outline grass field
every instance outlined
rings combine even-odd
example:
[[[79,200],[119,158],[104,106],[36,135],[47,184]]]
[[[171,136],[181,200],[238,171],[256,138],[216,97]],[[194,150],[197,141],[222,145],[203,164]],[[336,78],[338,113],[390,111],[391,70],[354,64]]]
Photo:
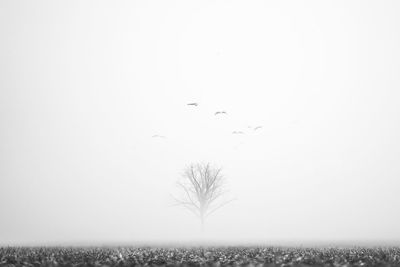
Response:
[[[1,247],[0,252],[0,266],[140,266],[144,265],[163,266],[225,266],[229,265],[234,266],[308,266],[312,265],[319,266],[400,266],[400,247],[380,248],[300,248],[278,247],[199,247],[177,248],[144,247],[20,247]]]

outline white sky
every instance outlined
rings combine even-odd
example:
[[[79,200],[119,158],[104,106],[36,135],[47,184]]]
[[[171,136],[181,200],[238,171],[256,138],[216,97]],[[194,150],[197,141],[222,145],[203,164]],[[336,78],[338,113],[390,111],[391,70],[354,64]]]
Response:
[[[175,1],[27,1],[2,0],[0,6],[0,244],[127,242],[178,242],[198,240],[199,223],[188,211],[171,206],[176,181],[185,166],[191,162],[210,161],[223,167],[231,195],[238,199],[208,219],[206,241],[271,242],[400,241],[400,106],[400,1],[237,1],[233,0]],[[212,114],[218,110],[226,110],[229,115],[217,117]],[[261,131],[249,130],[248,126],[264,125]],[[186,106],[187,102],[200,102],[197,108]],[[234,130],[247,132],[242,136],[231,135]],[[150,138],[155,134],[166,135],[166,139]]]

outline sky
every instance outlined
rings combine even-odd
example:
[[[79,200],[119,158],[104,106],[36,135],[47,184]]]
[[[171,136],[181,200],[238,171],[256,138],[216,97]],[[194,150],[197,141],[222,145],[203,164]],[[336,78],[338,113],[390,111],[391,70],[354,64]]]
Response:
[[[400,1],[325,1],[191,0],[109,1],[39,1],[2,0],[0,7],[0,244],[136,244],[193,242],[258,243],[266,244],[320,242],[371,242],[375,244],[400,241],[400,104]],[[187,164],[207,161],[221,167],[227,183],[227,197],[236,199],[207,218],[205,232],[200,232],[198,219],[182,207],[176,207],[171,196],[178,194],[176,183]],[[227,111],[226,115],[213,115],[220,110]],[[256,131],[251,128],[259,125],[264,127]],[[197,101],[198,107],[186,105]],[[160,134],[167,138],[151,138]],[[241,136],[232,131],[244,131]]]

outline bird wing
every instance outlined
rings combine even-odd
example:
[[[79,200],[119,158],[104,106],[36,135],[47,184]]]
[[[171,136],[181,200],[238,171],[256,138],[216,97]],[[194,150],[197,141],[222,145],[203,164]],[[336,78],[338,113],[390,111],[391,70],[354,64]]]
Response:
[[[159,135],[154,135],[151,137],[156,138],[158,137],[159,138],[165,138],[165,136]]]

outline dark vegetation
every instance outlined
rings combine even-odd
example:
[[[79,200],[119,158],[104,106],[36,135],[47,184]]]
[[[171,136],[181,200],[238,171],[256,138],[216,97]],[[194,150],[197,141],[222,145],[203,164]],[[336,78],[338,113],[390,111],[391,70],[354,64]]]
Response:
[[[0,266],[141,266],[145,265],[160,266],[224,266],[228,265],[235,266],[308,266],[312,265],[321,266],[400,266],[400,247],[382,248],[295,248],[273,247],[210,247],[174,248],[130,247],[86,247],[82,248],[52,247],[37,247],[33,248],[23,247],[2,247],[0,251]]]

